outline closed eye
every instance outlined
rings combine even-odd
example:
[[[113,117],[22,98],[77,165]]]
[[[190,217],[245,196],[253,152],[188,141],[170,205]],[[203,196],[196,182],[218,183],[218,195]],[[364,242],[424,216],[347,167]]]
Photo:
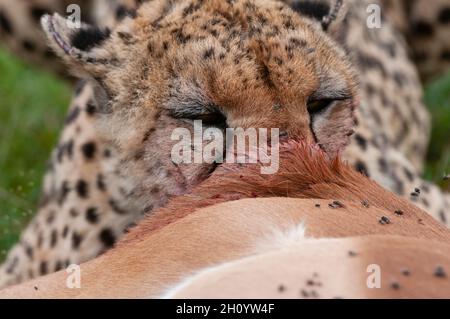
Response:
[[[327,109],[332,106],[335,102],[339,101],[343,101],[351,99],[351,97],[350,96],[342,95],[342,96],[329,97],[329,98],[325,97],[321,98],[315,98],[311,97],[308,99],[307,106],[308,113],[311,115],[314,115],[319,113]]]
[[[322,99],[318,100],[309,100],[307,104],[307,109],[308,111],[311,115],[319,113],[331,106],[335,100],[331,99]]]
[[[225,115],[221,112],[217,106],[211,104],[206,106],[201,104],[194,103],[190,105],[181,105],[175,109],[170,109],[170,115],[174,118],[178,119],[193,120],[202,120],[202,124],[209,126],[215,126],[221,128],[227,126],[227,119]]]

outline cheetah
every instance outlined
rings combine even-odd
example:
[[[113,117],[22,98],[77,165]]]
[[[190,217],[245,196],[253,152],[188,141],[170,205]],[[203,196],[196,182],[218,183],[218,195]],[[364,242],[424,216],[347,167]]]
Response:
[[[108,5],[112,17],[109,27],[84,25],[78,34],[66,29],[62,20],[56,16],[47,19],[44,25],[52,47],[83,80],[76,88],[64,129],[44,180],[43,194],[36,217],[24,232],[18,245],[13,248],[0,272],[0,286],[9,285],[62,269],[72,263],[81,263],[106,251],[138,220],[164,204],[171,198],[184,193],[215,169],[207,165],[176,167],[166,158],[171,148],[167,136],[173,127],[183,127],[198,117],[213,127],[236,126],[280,126],[293,136],[298,135],[317,140],[330,155],[350,141],[342,156],[359,171],[391,190],[410,199],[446,224],[449,219],[449,197],[433,185],[422,180],[420,173],[428,141],[429,123],[428,114],[421,101],[421,84],[416,70],[409,60],[403,39],[387,19],[382,29],[367,29],[365,25],[367,1],[349,1],[326,31],[322,31],[323,20],[333,8],[332,3],[303,1],[219,1],[162,0],[139,4],[127,1],[127,7]],[[316,83],[309,85],[336,89],[335,83],[345,83],[351,94],[346,103],[319,102],[312,105],[347,105],[341,113],[327,119],[326,124],[335,128],[331,140],[327,138],[327,126],[310,127],[315,116],[314,109],[298,109],[298,114],[292,112],[292,100],[307,102],[308,80]],[[357,96],[360,102],[355,114],[356,121],[354,128],[349,105]],[[336,82],[319,77],[332,71],[341,78]],[[422,190],[420,197],[410,195],[417,186]],[[252,105],[252,108],[238,108],[234,105]],[[197,113],[207,104],[206,113]],[[186,106],[184,112],[173,105]],[[314,49],[309,57],[306,48]]]

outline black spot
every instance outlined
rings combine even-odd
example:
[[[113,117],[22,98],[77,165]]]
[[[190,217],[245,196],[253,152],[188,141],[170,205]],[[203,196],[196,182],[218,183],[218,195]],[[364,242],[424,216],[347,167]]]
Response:
[[[445,61],[450,61],[450,50],[444,50],[441,54],[440,58]]]
[[[67,196],[70,191],[69,185],[67,181],[63,181],[61,187],[60,194],[58,200],[59,205],[62,205],[65,200]]]
[[[363,162],[359,161],[358,160],[355,164],[355,169],[362,174],[368,177],[370,176],[368,170],[366,166]]]
[[[109,248],[113,246],[115,242],[116,239],[114,234],[111,229],[105,228],[100,232],[99,237],[100,241],[104,244],[104,246]]]
[[[41,275],[46,275],[48,272],[48,266],[47,262],[43,261],[40,263],[39,270]]]
[[[102,174],[98,174],[97,179],[97,185],[98,189],[102,191],[106,191],[106,186],[104,180],[104,176]]]
[[[414,179],[413,173],[408,169],[409,168],[404,167],[403,166],[403,170],[405,174],[405,175],[411,183]]]
[[[160,188],[157,186],[155,186],[149,191],[153,194],[158,194],[160,192]]]
[[[77,106],[75,106],[69,113],[65,120],[65,124],[67,125],[73,123],[78,117],[80,113],[80,108]]]
[[[8,274],[12,274],[14,271],[14,270],[18,264],[19,263],[19,259],[16,255],[9,264],[8,263],[6,267],[6,271]]]
[[[355,136],[354,136],[357,143],[361,148],[362,150],[366,150],[367,148],[367,140],[362,136],[358,133],[356,133]]]
[[[316,1],[311,1],[305,0],[307,1],[295,1],[291,6],[293,10],[302,14],[308,17],[315,19],[320,20],[330,12],[330,8],[328,4],[324,2]]]
[[[89,187],[88,187],[89,185],[83,180],[78,180],[77,184],[76,185],[76,189],[77,193],[80,198],[86,198],[88,197]]]
[[[388,164],[386,160],[384,158],[380,157],[378,160],[378,163],[380,170],[382,173],[386,173],[388,170]]]
[[[6,33],[10,34],[14,33],[13,32],[12,26],[9,20],[4,14],[1,10],[0,12],[0,26]]]
[[[445,7],[445,8],[441,10],[439,14],[438,19],[440,23],[445,24],[450,23],[450,7]]]
[[[110,158],[111,156],[111,151],[109,149],[105,149],[103,153],[103,156],[106,158]]]
[[[98,221],[98,217],[97,208],[93,207],[91,207],[86,210],[86,217],[87,221],[93,224],[97,223]]]
[[[30,42],[32,41],[27,40],[23,40],[22,43],[22,47],[27,51],[31,52],[35,51],[36,48],[35,47],[34,43]]]
[[[345,205],[340,202],[341,201],[336,200],[332,202],[333,203],[328,204],[328,207],[335,209],[338,208],[345,208]]]
[[[110,207],[112,208],[114,212],[120,215],[123,215],[127,213],[124,209],[119,206],[115,200],[111,199],[110,198],[109,203]]]
[[[68,226],[66,225],[63,230],[62,235],[63,238],[66,238],[69,230]]]
[[[84,51],[88,51],[94,47],[99,45],[110,36],[110,31],[108,28],[104,29],[97,27],[92,27],[86,28],[81,29],[72,36],[71,41],[72,45],[77,48]]]
[[[33,6],[30,10],[31,17],[37,22],[39,22],[41,17],[45,14],[49,13],[49,10],[46,9],[41,7]]]
[[[408,81],[407,77],[403,74],[399,72],[395,72],[393,75],[394,80],[399,87],[403,87],[407,82]]]
[[[54,271],[57,272],[63,268],[62,263],[61,261],[57,261],[55,264],[55,268]]]
[[[75,232],[73,232],[72,237],[72,248],[74,249],[78,249],[83,239],[83,237],[79,234]]]
[[[78,216],[79,214],[79,213],[75,208],[71,208],[69,212],[70,216],[74,218]]]
[[[97,110],[95,105],[93,101],[91,100],[89,100],[86,106],[86,113],[90,116],[91,116],[95,115],[96,111]]]
[[[402,275],[406,276],[410,276],[411,273],[409,269],[405,268],[404,267],[401,271]]]
[[[81,147],[82,152],[86,158],[86,159],[90,160],[94,158],[96,150],[96,146],[94,142],[90,142],[83,144]]]
[[[358,61],[363,70],[372,69],[378,69],[383,76],[386,77],[387,73],[387,72],[383,63],[377,58],[373,56],[367,55],[362,53],[358,53]]]
[[[79,96],[82,92],[85,86],[86,82],[87,81],[81,80],[77,82],[75,86],[75,96]]]
[[[53,248],[56,246],[57,242],[57,231],[55,230],[53,230],[51,234],[50,243],[50,247]]]
[[[434,31],[433,26],[429,23],[425,21],[417,21],[412,24],[412,33],[417,36],[424,37],[428,37],[433,35]]]
[[[380,224],[385,225],[390,224],[391,222],[389,218],[385,216],[382,216],[379,221]]]
[[[446,214],[445,214],[444,210],[441,210],[439,213],[439,217],[442,223],[446,224],[447,222]]]
[[[73,154],[73,149],[74,143],[73,139],[69,140],[65,145],[66,145],[65,150],[66,148],[66,153],[70,160],[72,158]]]
[[[445,278],[447,275],[443,267],[442,266],[438,266],[435,268],[434,275],[436,277],[441,278]]]
[[[119,20],[121,20],[127,17],[135,18],[136,16],[136,11],[132,9],[128,9],[124,6],[123,5],[119,5],[116,10],[116,18]]]
[[[28,245],[26,245],[25,248],[25,252],[27,256],[31,259],[33,259],[33,254],[34,252],[32,247]]]
[[[393,282],[392,284],[391,282],[391,288],[395,290],[401,289],[400,288],[400,284],[397,282]]]
[[[49,214],[46,219],[46,223],[49,224],[53,223],[53,222],[55,218],[55,214],[57,214],[53,211],[50,211]]]
[[[214,57],[215,52],[214,48],[210,48],[208,49],[203,53],[203,57],[204,59],[208,59],[212,57]]]
[[[395,209],[394,214],[398,216],[401,216],[405,213],[401,210],[396,210]]]

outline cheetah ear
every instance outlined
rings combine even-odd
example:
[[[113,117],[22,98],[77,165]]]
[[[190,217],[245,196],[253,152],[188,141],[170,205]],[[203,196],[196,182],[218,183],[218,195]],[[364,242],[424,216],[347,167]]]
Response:
[[[107,50],[100,46],[110,35],[109,29],[103,29],[85,24],[81,24],[79,28],[72,26],[70,21],[56,13],[52,15],[44,15],[41,19],[41,23],[51,48],[66,61],[75,75],[82,77],[89,76],[96,77],[100,77],[107,72],[112,60],[112,54]]]
[[[343,0],[293,0],[289,2],[292,9],[302,15],[306,16],[311,19],[318,21],[321,25],[323,30],[326,31],[330,30],[334,25],[338,25],[345,17],[347,13],[347,1]]]

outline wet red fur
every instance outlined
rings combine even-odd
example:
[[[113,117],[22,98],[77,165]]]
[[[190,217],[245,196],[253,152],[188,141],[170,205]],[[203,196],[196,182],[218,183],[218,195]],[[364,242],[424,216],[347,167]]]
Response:
[[[411,218],[417,218],[418,223],[425,223],[433,218],[414,205],[386,190],[376,183],[353,169],[341,160],[339,156],[331,160],[319,147],[292,141],[282,145],[280,149],[280,160],[279,169],[276,174],[268,175],[260,174],[260,164],[248,164],[244,165],[232,164],[224,164],[217,169],[212,176],[194,189],[191,193],[174,199],[165,207],[145,219],[136,227],[120,242],[119,246],[138,240],[145,235],[180,219],[201,208],[221,203],[245,198],[268,197],[277,197],[330,199],[330,204],[334,200],[341,200],[352,201],[366,204],[392,212],[399,211]],[[441,224],[435,226],[445,229]]]

